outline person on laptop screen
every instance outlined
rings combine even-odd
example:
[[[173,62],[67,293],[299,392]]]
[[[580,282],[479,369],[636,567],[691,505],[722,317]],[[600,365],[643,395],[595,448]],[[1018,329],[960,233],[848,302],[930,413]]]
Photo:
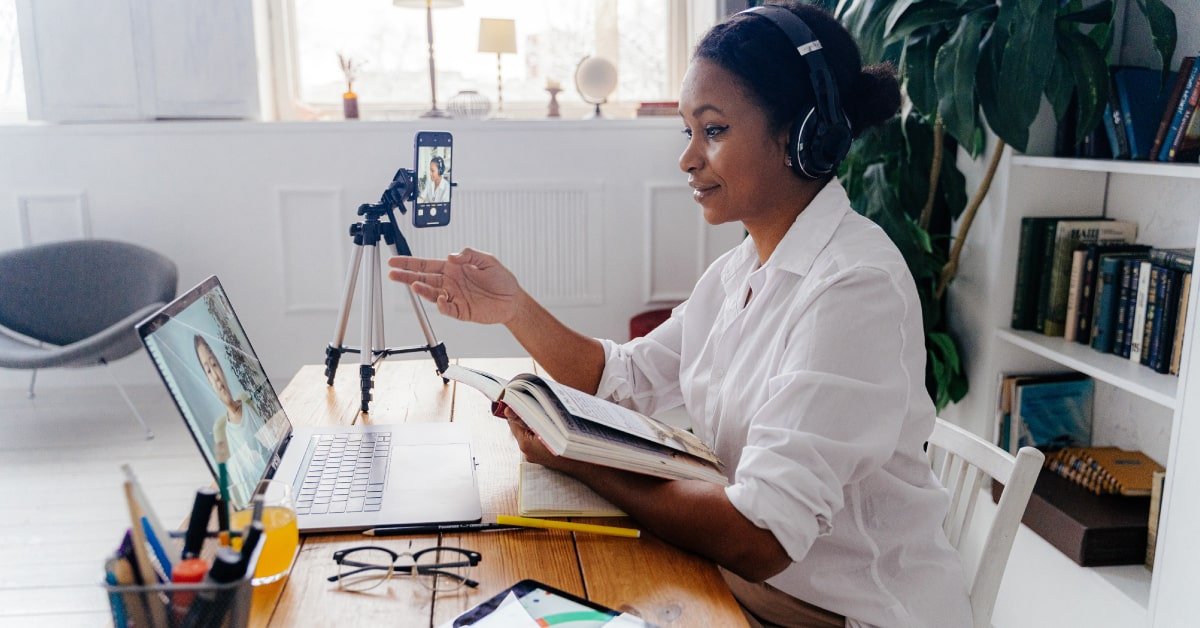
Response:
[[[194,347],[197,358],[214,393],[223,406],[223,412],[212,421],[212,433],[215,442],[217,432],[224,430],[229,445],[230,459],[227,465],[232,485],[242,491],[257,484],[278,441],[278,437],[267,427],[267,421],[255,411],[249,394],[244,391],[235,396],[230,389],[229,382],[216,354],[203,336],[197,333],[194,337]]]
[[[713,263],[667,321],[646,336],[623,343],[589,337],[567,327],[531,297],[494,256],[467,249],[444,260],[391,257],[391,279],[407,283],[445,315],[473,322],[503,324],[555,381],[648,414],[683,406],[700,438],[726,463],[728,487],[696,480],[665,480],[557,457],[510,411],[509,426],[527,460],[573,475],[660,538],[713,560],[746,612],[764,626],[969,626],[971,613],[963,565],[941,528],[950,503],[922,448],[935,424],[935,407],[925,387],[925,341],[918,289],[900,251],[881,228],[855,211],[836,174],[841,142],[894,118],[901,104],[895,70],[887,66],[863,67],[855,40],[830,14],[796,0],[740,13],[713,27],[699,42],[683,80],[678,107],[684,134],[678,165],[692,187],[696,210],[710,224],[740,223],[749,236]]]

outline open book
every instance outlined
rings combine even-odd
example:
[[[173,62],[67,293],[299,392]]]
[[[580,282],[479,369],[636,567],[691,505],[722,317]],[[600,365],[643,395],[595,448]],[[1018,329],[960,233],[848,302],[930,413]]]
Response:
[[[721,462],[708,446],[694,435],[618,405],[532,374],[520,374],[509,382],[488,373],[452,364],[442,375],[480,390],[494,403],[501,402],[512,408],[555,454],[572,459],[668,479],[696,479],[723,485],[728,484]]]
[[[518,515],[532,517],[618,517],[625,516],[624,512],[593,491],[579,480],[560,472],[525,461],[520,464],[518,500]]]

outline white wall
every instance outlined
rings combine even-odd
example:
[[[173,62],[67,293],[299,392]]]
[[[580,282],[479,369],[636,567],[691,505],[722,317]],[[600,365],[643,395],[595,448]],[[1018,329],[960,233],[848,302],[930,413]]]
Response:
[[[181,292],[212,273],[219,275],[271,376],[282,383],[302,364],[320,362],[333,331],[340,291],[352,247],[347,231],[359,203],[376,202],[398,166],[412,167],[412,135],[423,128],[454,132],[456,199],[451,227],[416,231],[404,220],[415,255],[441,256],[468,244],[495,252],[512,265],[530,292],[546,301],[556,315],[585,334],[626,339],[630,315],[684,298],[705,264],[741,239],[740,225],[706,228],[676,162],[683,145],[677,120],[586,121],[494,121],[275,123],[239,122],[165,122],[92,125],[28,125],[0,127],[0,251],[61,239],[88,237],[128,240],[162,252],[178,264]],[[511,355],[521,350],[502,328],[460,324],[429,309],[433,327],[453,357]],[[422,339],[401,286],[385,285],[389,345],[418,343]],[[39,387],[72,386],[94,381],[95,371],[51,370],[39,375]],[[123,382],[152,382],[156,377],[145,356],[137,355],[115,365]],[[0,388],[26,385],[27,373],[0,370]],[[352,316],[347,343],[357,343],[358,317]]]

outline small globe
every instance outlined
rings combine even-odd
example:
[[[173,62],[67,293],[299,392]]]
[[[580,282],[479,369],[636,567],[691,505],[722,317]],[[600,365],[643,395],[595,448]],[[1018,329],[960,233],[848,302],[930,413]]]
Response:
[[[604,103],[617,87],[617,68],[609,61],[601,57],[587,56],[579,63],[575,75],[575,80],[577,89],[584,101],[593,104]]]

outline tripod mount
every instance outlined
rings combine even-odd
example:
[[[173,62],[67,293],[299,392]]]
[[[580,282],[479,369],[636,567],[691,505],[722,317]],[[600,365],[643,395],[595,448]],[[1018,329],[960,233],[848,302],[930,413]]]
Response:
[[[363,221],[353,223],[348,230],[356,248],[345,279],[342,301],[333,339],[326,348],[325,371],[328,385],[332,387],[342,354],[355,353],[359,355],[359,372],[362,412],[368,412],[372,398],[373,380],[378,362],[391,355],[407,353],[429,352],[435,362],[437,372],[440,376],[449,365],[446,347],[436,338],[421,300],[406,286],[410,300],[427,344],[404,347],[385,347],[380,242],[393,246],[397,256],[411,256],[411,250],[395,218],[394,210],[406,214],[405,203],[416,199],[416,178],[413,170],[400,168],[377,204],[361,204],[356,213]],[[357,286],[360,282],[364,301],[361,308],[361,347],[343,345]]]

